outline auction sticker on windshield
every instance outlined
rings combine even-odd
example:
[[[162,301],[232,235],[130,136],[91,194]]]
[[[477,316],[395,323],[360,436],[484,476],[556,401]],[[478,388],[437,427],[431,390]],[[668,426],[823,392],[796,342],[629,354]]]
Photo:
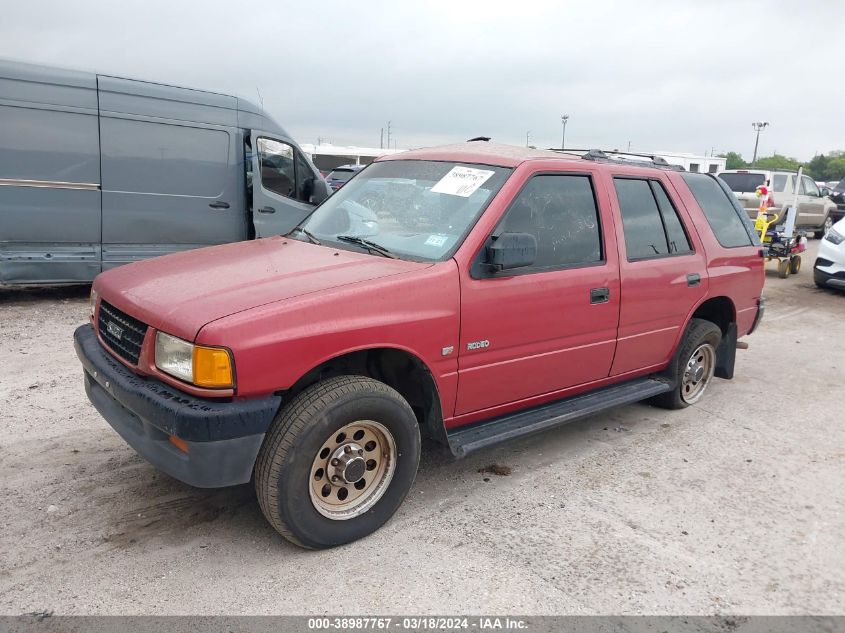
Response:
[[[471,195],[496,172],[492,171],[459,166],[455,166],[438,182],[431,188],[430,192],[467,197]]]

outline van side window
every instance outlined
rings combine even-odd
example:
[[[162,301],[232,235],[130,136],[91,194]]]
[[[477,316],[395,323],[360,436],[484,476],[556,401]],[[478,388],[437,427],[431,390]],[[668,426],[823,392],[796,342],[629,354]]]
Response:
[[[772,180],[772,190],[775,192],[782,192],[785,190],[787,179],[787,174],[774,174]]]
[[[643,179],[613,178],[621,210],[626,247],[627,259],[631,261],[691,252],[691,248],[678,214],[660,183]]]
[[[292,146],[277,140],[260,137],[257,141],[261,186],[279,195],[292,198],[296,198],[294,155],[294,150]]]
[[[747,217],[740,217],[744,213],[736,202],[736,197],[732,201],[728,197],[729,193],[719,185],[717,181],[709,176],[686,173],[680,175],[686,183],[704,214],[716,238],[723,247],[731,248],[752,245],[752,241],[749,221]]]
[[[602,262],[602,251],[597,207],[590,177],[577,175],[540,175],[532,178],[514,200],[507,212],[500,229],[507,232],[529,233],[536,237],[538,248],[536,262],[529,270],[563,268]]]

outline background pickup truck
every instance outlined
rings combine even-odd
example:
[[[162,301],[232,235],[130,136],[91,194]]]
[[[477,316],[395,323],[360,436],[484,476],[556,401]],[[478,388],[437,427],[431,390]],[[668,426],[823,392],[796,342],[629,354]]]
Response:
[[[731,191],[716,176],[682,172],[650,162],[619,162],[595,150],[582,156],[497,145],[481,140],[383,158],[356,175],[289,235],[174,254],[104,272],[92,285],[91,324],[78,328],[74,339],[90,401],[125,440],[158,468],[190,484],[207,488],[254,482],[265,518],[286,538],[308,548],[330,547],[365,536],[391,518],[412,485],[419,461],[421,433],[447,445],[456,456],[644,398],[670,409],[696,404],[714,376],[732,378],[737,338],[753,332],[762,317],[763,262],[755,235]]]

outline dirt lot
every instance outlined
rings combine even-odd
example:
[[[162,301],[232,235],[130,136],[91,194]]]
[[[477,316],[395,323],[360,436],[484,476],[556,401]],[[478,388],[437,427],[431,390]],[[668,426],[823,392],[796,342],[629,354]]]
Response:
[[[71,341],[72,330],[87,319],[87,289],[0,291],[0,612],[8,614],[47,610],[62,614],[311,613],[745,613],[845,613],[845,390],[842,339],[845,296],[813,287],[809,255],[801,274],[786,281],[767,275],[768,312],[760,331],[749,339],[751,349],[738,352],[737,379],[715,383],[701,405],[674,413],[638,404],[456,462],[434,446],[426,447],[416,485],[396,517],[374,536],[331,552],[306,552],[289,545],[265,524],[249,486],[216,491],[195,490],[155,471],[126,445],[87,403]],[[513,469],[509,477],[478,472],[493,462]]]

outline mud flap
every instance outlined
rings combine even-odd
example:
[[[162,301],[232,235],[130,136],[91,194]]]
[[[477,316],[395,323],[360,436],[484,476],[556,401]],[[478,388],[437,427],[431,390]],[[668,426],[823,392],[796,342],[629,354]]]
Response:
[[[716,353],[716,363],[714,376],[725,379],[732,379],[734,375],[735,360],[736,356],[737,332],[737,328],[735,323],[731,323],[722,338]]]

